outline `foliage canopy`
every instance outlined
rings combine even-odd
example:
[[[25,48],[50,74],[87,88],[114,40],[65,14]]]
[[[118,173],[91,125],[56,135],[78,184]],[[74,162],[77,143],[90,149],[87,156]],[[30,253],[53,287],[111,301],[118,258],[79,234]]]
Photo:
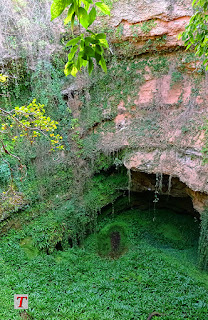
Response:
[[[75,20],[77,19],[79,26],[79,36],[75,37],[69,41],[66,45],[66,47],[70,47],[70,52],[68,55],[68,61],[65,66],[65,70],[64,70],[66,77],[70,74],[75,77],[78,71],[80,71],[83,67],[87,67],[90,75],[94,67],[93,59],[100,65],[105,72],[107,72],[106,63],[104,57],[104,49],[109,48],[105,33],[95,33],[91,30],[89,28],[95,20],[97,15],[97,9],[102,10],[100,11],[106,15],[110,15],[110,9],[105,3],[101,2],[95,2],[94,4],[92,0],[54,0],[51,6],[51,21],[59,16],[60,16],[65,9],[68,8],[68,12],[67,16],[64,21],[65,24],[71,23],[72,34],[73,33]],[[85,33],[81,33],[81,26],[85,29]]]
[[[189,50],[190,47],[194,47],[196,52],[196,55],[203,58],[203,64],[206,65],[206,69],[208,69],[208,64],[207,66],[208,60],[208,23],[207,25],[208,19],[208,0],[194,0],[192,4],[195,12],[193,16],[191,18],[188,25],[187,25],[185,30],[181,36],[180,34],[180,36]]]

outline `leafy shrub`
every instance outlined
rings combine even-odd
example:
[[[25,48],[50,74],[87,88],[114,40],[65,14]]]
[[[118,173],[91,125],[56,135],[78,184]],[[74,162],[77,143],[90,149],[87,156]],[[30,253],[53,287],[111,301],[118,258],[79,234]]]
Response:
[[[27,227],[26,231],[27,235],[32,237],[34,245],[40,250],[42,250],[48,253],[52,253],[55,249],[56,245],[63,240],[64,236],[65,226],[62,222],[62,224],[59,223],[52,212],[47,213],[41,216],[30,225]]]

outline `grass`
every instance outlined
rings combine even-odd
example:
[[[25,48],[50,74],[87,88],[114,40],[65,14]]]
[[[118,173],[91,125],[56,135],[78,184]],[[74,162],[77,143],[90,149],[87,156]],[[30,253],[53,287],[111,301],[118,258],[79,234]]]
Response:
[[[0,244],[0,290],[1,294],[0,319],[5,320],[11,319],[18,320],[22,319],[20,311],[13,308],[13,295],[19,293],[29,294],[29,309],[25,311],[31,317],[27,319],[44,320],[55,320],[59,319],[76,320],[124,320],[146,320],[150,313],[155,311],[165,314],[159,319],[166,320],[172,320],[193,319],[204,320],[208,319],[208,274],[197,270],[197,242],[199,230],[199,225],[193,218],[177,214],[165,209],[157,211],[140,211],[136,209],[127,211],[115,216],[101,215],[98,222],[98,231],[113,223],[124,223],[127,227],[128,249],[119,259],[101,258],[97,252],[97,234],[92,234],[86,239],[82,247],[76,247],[63,251],[57,251],[50,255],[36,251],[30,237],[23,240],[20,231],[11,230],[8,235],[2,238]]]

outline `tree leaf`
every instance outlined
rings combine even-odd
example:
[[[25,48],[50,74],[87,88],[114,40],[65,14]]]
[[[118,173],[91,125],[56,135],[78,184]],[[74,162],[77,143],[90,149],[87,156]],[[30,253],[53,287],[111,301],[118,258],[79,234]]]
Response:
[[[77,45],[73,47],[72,48],[69,54],[68,55],[68,59],[70,62],[73,58],[78,48],[78,45]]]
[[[77,59],[77,65],[76,66],[79,71],[83,65],[83,61],[84,61],[82,58],[82,54],[80,51]]]
[[[71,19],[71,29],[73,32],[74,24],[75,16],[75,12],[74,12]]]
[[[88,62],[87,60],[83,60],[83,66],[86,67]]]
[[[96,17],[96,9],[93,7],[90,12],[89,15],[89,26],[95,21]]]
[[[105,73],[107,73],[107,69],[105,60],[102,56],[99,63],[100,64]]]
[[[75,77],[76,77],[76,75],[78,71],[78,70],[74,64],[71,71],[71,75]]]
[[[95,58],[97,63],[99,63],[101,59],[101,54],[100,54],[95,51]]]
[[[66,47],[73,46],[75,45],[80,41],[81,37],[80,35],[79,37],[77,37],[73,39],[68,42],[67,41]]]
[[[106,39],[100,39],[99,41],[101,46],[106,47],[104,48],[109,48],[109,47],[108,43]]]
[[[86,42],[82,39],[80,43],[80,46],[83,51],[84,49],[85,43]]]
[[[95,57],[95,51],[91,48],[93,47],[87,46],[86,46],[84,50],[84,51],[87,55],[89,57]]]
[[[100,45],[96,45],[95,47],[95,51],[101,55],[102,55],[103,51],[102,47]]]
[[[203,65],[204,65],[208,62],[208,58],[203,61]]]
[[[87,12],[84,8],[80,7],[78,9],[78,18],[82,26],[86,29],[88,28],[89,24],[88,20],[88,16]]]
[[[56,18],[63,12],[66,7],[72,3],[72,0],[54,0],[51,6],[51,21]]]
[[[73,63],[71,62],[67,62],[65,66],[64,72],[67,77],[71,72],[73,65]]]
[[[90,34],[95,35],[95,33],[88,29],[87,28],[87,32],[92,33]]]
[[[189,44],[186,48],[187,51],[192,45],[193,44]]]
[[[91,37],[87,37],[85,38],[85,42],[88,46],[89,43],[96,44],[98,43],[98,41]]]
[[[106,34],[102,33],[98,33],[100,34],[97,34],[95,38],[98,39],[106,39]]]
[[[109,8],[105,3],[101,2],[96,2],[95,5],[105,14],[109,15],[110,17],[110,9]]]
[[[68,12],[66,19],[65,18],[64,23],[65,25],[71,21],[72,17],[72,16],[74,13],[74,4],[72,4],[69,9]]]

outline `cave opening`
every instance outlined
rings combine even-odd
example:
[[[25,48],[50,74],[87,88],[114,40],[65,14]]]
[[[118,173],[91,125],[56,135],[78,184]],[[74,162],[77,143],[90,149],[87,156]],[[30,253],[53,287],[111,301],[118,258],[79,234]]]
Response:
[[[177,214],[190,215],[197,218],[199,221],[200,217],[200,214],[194,209],[192,201],[190,197],[174,197],[170,195],[167,195],[159,194],[157,198],[157,202],[153,202],[155,201],[155,193],[152,191],[146,191],[138,192],[132,191],[130,195],[130,201],[128,206],[132,208],[138,208],[142,210],[146,210],[169,209],[173,211]],[[127,193],[125,195],[127,198]]]
[[[131,181],[130,188],[128,191],[129,203],[131,207],[137,207],[144,210],[149,209],[169,209],[173,211],[178,214],[190,215],[200,220],[200,213],[194,208],[192,199],[189,194],[189,189],[186,184],[180,181],[178,177],[174,177],[167,175],[157,174],[148,174],[143,172],[133,171],[131,173]]]

